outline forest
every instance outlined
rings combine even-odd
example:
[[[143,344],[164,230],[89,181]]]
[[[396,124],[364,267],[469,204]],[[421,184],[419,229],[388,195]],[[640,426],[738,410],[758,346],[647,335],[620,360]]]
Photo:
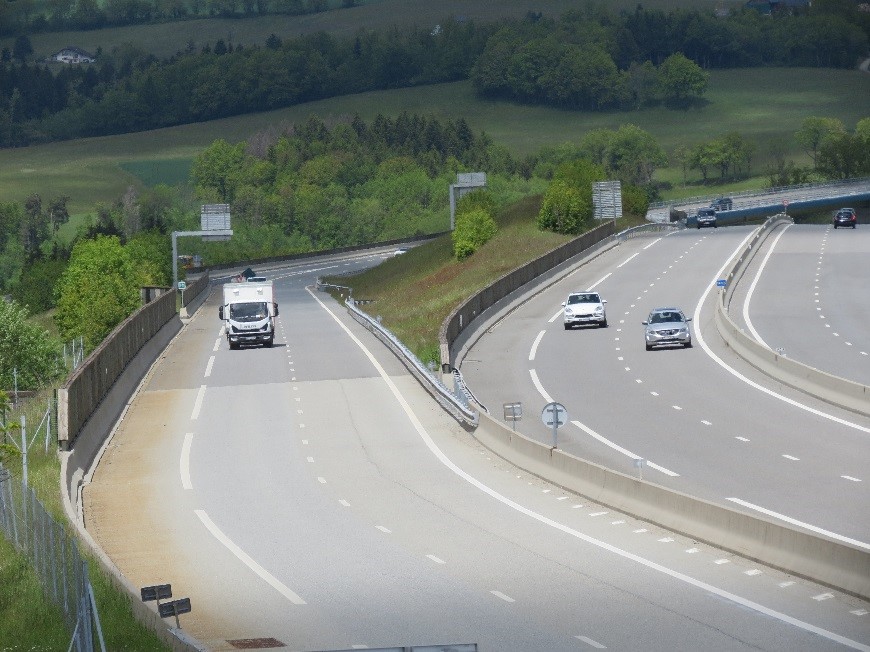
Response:
[[[819,0],[806,12],[769,18],[747,9],[724,17],[696,10],[652,11],[639,6],[632,12],[609,13],[603,9],[571,12],[553,20],[531,12],[523,18],[483,25],[447,19],[436,30],[392,29],[359,32],[350,38],[321,33],[289,39],[272,34],[263,45],[243,47],[219,40],[198,50],[190,47],[165,59],[125,48],[97,52],[95,64],[73,65],[49,64],[31,60],[26,36],[19,37],[12,51],[3,51],[0,65],[0,147],[10,147],[84,137],[134,132],[269,110],[340,95],[471,79],[481,96],[573,109],[629,111],[660,102],[677,110],[704,99],[706,69],[762,66],[853,67],[868,51],[870,13],[858,11],[856,3]]]

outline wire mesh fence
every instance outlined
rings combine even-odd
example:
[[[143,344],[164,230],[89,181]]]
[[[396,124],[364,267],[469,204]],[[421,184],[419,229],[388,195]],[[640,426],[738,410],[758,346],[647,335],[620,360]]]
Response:
[[[44,595],[60,609],[70,635],[69,651],[88,652],[97,649],[105,650],[92,590],[89,579],[87,562],[81,555],[75,538],[48,513],[31,488],[22,481],[15,478],[0,464],[0,532],[26,558],[39,579]]]

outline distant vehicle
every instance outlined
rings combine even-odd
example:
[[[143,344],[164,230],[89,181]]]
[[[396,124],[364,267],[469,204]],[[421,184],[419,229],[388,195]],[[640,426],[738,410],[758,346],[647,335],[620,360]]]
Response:
[[[645,326],[644,330],[646,350],[650,351],[656,346],[677,344],[688,348],[692,348],[692,338],[688,323],[692,321],[692,317],[686,317],[680,309],[671,307],[669,308],[656,308],[651,311],[646,321],[641,322]]]
[[[254,282],[263,283],[267,281],[266,277],[260,276],[252,276],[247,278],[247,282]]]
[[[600,327],[608,327],[605,307],[606,301],[602,299],[597,292],[572,292],[562,304],[564,308],[564,327],[567,331],[577,324],[596,324]]]
[[[698,229],[705,227],[710,227],[717,228],[717,221],[716,210],[712,208],[700,208],[697,210],[696,223]]]
[[[716,199],[712,202],[710,207],[717,211],[727,211],[732,210],[733,206],[733,202],[731,198],[727,197],[721,197]]]
[[[398,248],[393,252],[393,256],[399,256],[404,254],[408,252],[408,248],[401,247],[403,248]]]
[[[841,226],[855,229],[857,224],[857,217],[855,209],[849,208],[840,208],[833,218],[833,227],[835,229]]]
[[[274,300],[272,281],[266,281],[261,283],[226,283],[223,287],[223,302],[219,309],[219,318],[224,321],[227,340],[230,349],[238,349],[243,344],[262,344],[266,347],[273,347],[275,328],[275,318],[279,315],[278,304]]]

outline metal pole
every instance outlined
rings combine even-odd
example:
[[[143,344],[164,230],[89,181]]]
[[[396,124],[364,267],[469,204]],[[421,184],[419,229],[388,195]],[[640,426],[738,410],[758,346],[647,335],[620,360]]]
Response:
[[[172,258],[173,280],[173,291],[177,288],[178,279],[177,260],[177,242],[178,232],[174,231],[172,234]]]
[[[552,440],[554,449],[558,447],[557,444],[558,417],[558,412],[554,410],[553,417],[553,423],[552,427],[553,435]]]
[[[26,429],[26,415],[22,414],[21,417],[21,448],[23,464],[23,482],[26,487],[28,483],[28,465],[27,452]]]

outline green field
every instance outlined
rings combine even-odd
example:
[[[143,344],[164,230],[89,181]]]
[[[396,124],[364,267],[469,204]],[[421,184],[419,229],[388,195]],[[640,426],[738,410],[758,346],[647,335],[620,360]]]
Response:
[[[805,166],[809,161],[792,138],[804,118],[811,115],[840,118],[850,130],[860,118],[870,116],[870,75],[855,70],[805,69],[750,69],[712,71],[706,106],[682,112],[656,108],[633,112],[577,112],[477,99],[469,82],[367,93],[324,100],[275,111],[133,134],[76,140],[24,148],[0,150],[0,202],[22,201],[33,192],[47,198],[62,194],[70,196],[70,213],[91,212],[97,202],[113,202],[131,185],[177,182],[194,156],[217,137],[239,143],[258,131],[302,121],[313,113],[327,121],[343,119],[355,113],[368,120],[380,113],[395,115],[402,111],[432,114],[445,119],[464,117],[475,130],[483,130],[517,156],[532,153],[544,146],[577,141],[589,129],[633,123],[651,132],[669,154],[679,145],[690,145],[735,130],[757,144],[751,172],[761,175],[769,160],[770,144],[783,141],[788,149],[788,157]],[[656,178],[682,184],[682,171],[676,167],[660,170]],[[734,191],[740,186],[729,186],[720,190]]]

